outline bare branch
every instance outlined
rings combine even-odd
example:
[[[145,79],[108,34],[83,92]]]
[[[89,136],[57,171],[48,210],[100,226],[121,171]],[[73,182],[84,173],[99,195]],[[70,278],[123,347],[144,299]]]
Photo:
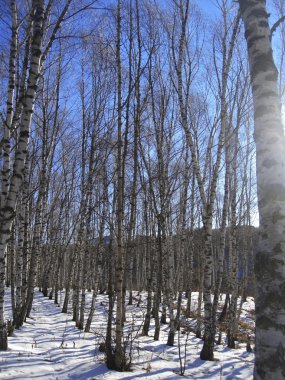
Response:
[[[275,22],[270,31],[270,39],[272,39],[273,34],[282,22],[285,21],[285,15],[284,15]]]

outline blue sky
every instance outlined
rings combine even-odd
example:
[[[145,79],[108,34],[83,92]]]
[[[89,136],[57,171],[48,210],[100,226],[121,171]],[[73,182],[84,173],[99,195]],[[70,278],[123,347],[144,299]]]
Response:
[[[195,0],[195,1],[199,7],[205,11],[209,16],[211,16],[215,15],[216,12],[217,14],[217,7],[215,3],[215,1],[211,0]]]

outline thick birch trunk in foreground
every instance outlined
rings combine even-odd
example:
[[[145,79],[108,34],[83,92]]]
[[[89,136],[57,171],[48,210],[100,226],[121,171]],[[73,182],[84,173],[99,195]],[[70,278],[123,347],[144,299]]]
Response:
[[[285,378],[285,307],[284,300],[285,286],[285,156],[285,141],[281,117],[280,99],[278,93],[277,85],[278,73],[273,60],[271,42],[271,33],[268,23],[268,17],[265,0],[239,0],[240,6],[245,27],[245,35],[247,42],[253,94],[255,130],[254,134],[256,147],[257,184],[259,215],[260,219],[260,239],[255,263],[256,285],[256,353],[254,379],[268,379],[280,380]]]
[[[23,112],[20,127],[19,139],[13,168],[13,173],[11,177],[9,191],[5,203],[1,205],[0,216],[0,350],[7,350],[7,336],[4,315],[4,298],[5,276],[5,254],[8,240],[10,236],[11,228],[14,219],[16,203],[18,195],[23,179],[23,175],[30,131],[31,120],[34,108],[35,99],[36,95],[38,78],[40,70],[40,65],[42,38],[42,28],[44,9],[43,1],[33,1],[33,6],[35,10],[33,17],[34,22],[33,31],[33,38],[31,48],[32,53],[29,76]]]
[[[18,26],[16,2],[11,0],[10,5],[12,21],[12,32],[10,48],[9,71],[9,77],[7,103],[7,108],[6,121],[3,127],[4,132],[3,135],[3,162],[1,182],[1,189],[0,206],[3,207],[8,193],[9,187],[10,165],[10,133],[12,125],[14,106],[15,85],[16,79],[16,63],[18,43]]]

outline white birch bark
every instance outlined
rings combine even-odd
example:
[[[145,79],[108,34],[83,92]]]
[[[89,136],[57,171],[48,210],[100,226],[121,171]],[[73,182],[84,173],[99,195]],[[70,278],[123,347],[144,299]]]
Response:
[[[256,352],[254,376],[256,380],[273,379],[280,380],[285,378],[285,309],[284,305],[285,263],[285,170],[285,142],[283,126],[281,120],[280,98],[278,92],[278,73],[272,56],[271,33],[268,23],[268,16],[265,0],[239,0],[240,7],[245,28],[245,35],[247,42],[254,106],[254,121],[255,125],[254,136],[256,147],[257,190],[260,227],[259,243],[255,261],[256,289]]]
[[[6,115],[6,120],[3,127],[4,131],[4,134],[2,142],[3,144],[3,164],[1,176],[1,190],[0,207],[3,207],[9,190],[10,164],[10,133],[12,126],[14,107],[15,81],[16,83],[16,61],[17,55],[18,33],[18,27],[16,2],[15,0],[11,0],[10,4],[12,23],[12,31],[10,48],[9,71],[9,75],[8,90],[6,106],[7,106]]]
[[[33,0],[33,7],[34,11],[33,18],[33,37],[31,47],[31,58],[28,82],[23,111],[20,126],[19,139],[13,167],[13,171],[10,182],[9,191],[7,195],[5,203],[1,205],[0,216],[0,350],[7,350],[7,335],[4,314],[4,296],[5,274],[5,254],[8,240],[10,236],[11,228],[15,215],[15,209],[18,195],[23,178],[23,174],[29,138],[31,121],[33,112],[36,95],[38,78],[39,77],[42,39],[42,28],[44,9],[44,4],[43,0]]]
[[[181,30],[179,40],[178,54],[177,58],[174,56],[177,79],[177,91],[182,125],[185,135],[187,143],[190,149],[193,167],[203,207],[202,214],[205,247],[204,252],[205,261],[204,274],[204,294],[203,292],[205,322],[204,343],[200,356],[201,360],[213,360],[214,356],[213,352],[216,327],[215,318],[211,296],[212,288],[213,261],[212,244],[212,219],[218,179],[221,162],[227,124],[227,103],[226,99],[228,78],[240,19],[239,15],[236,16],[230,37],[228,35],[229,31],[225,29],[223,37],[223,51],[222,74],[220,81],[220,97],[221,109],[220,113],[221,125],[219,134],[217,141],[216,160],[210,173],[210,178],[208,192],[206,188],[204,179],[202,175],[199,161],[191,130],[188,121],[188,111],[187,106],[189,99],[184,95],[183,74],[183,61],[187,37],[187,25],[189,6],[189,0],[184,6],[181,0],[179,7],[181,22]],[[209,156],[205,159],[210,163],[211,161],[211,151],[207,150]],[[209,148],[213,143],[209,140]],[[224,10],[224,16],[226,16],[226,10]],[[229,37],[229,45],[226,44]]]

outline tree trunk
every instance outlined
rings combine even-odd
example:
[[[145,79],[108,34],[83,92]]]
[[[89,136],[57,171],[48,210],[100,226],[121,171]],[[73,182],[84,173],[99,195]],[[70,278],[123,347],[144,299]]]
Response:
[[[254,135],[256,146],[257,190],[260,227],[259,243],[255,261],[256,289],[256,351],[254,379],[273,379],[280,380],[285,378],[285,309],[284,305],[285,261],[285,245],[284,241],[285,221],[285,141],[281,115],[280,100],[277,87],[278,73],[272,56],[271,33],[268,23],[268,16],[265,0],[239,0],[240,7],[245,27],[245,36],[247,41],[254,105],[254,114],[255,130]]]
[[[4,299],[5,277],[5,255],[13,221],[15,217],[15,209],[19,191],[23,180],[23,174],[25,163],[30,132],[30,128],[36,95],[38,79],[40,70],[41,49],[42,41],[42,29],[44,10],[44,4],[43,0],[33,0],[33,6],[35,10],[33,17],[33,35],[31,49],[32,53],[31,58],[29,76],[22,117],[20,124],[19,140],[15,154],[15,159],[13,169],[13,173],[11,176],[9,192],[7,196],[4,204],[1,204],[0,217],[0,350],[8,350],[6,326],[4,315]]]

